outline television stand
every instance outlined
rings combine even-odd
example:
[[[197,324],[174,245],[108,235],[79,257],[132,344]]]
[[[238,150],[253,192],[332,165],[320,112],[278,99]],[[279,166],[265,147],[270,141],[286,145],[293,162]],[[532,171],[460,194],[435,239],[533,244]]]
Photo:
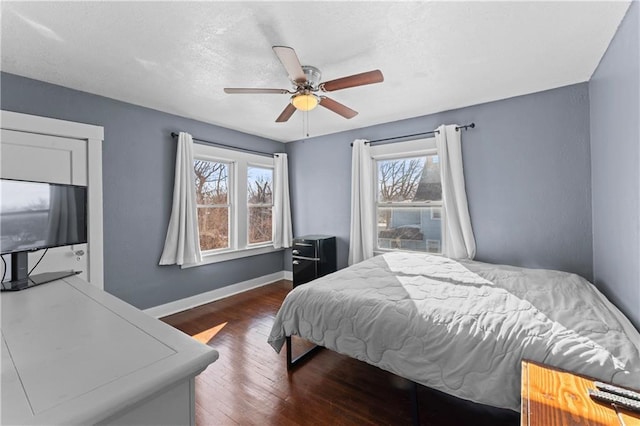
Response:
[[[11,281],[3,283],[1,291],[19,291],[64,278],[79,274],[83,271],[70,271],[63,271],[49,272],[33,275],[26,278]],[[4,286],[8,284],[8,288]]]
[[[27,251],[11,252],[11,268],[12,280],[1,284],[1,291],[17,291],[26,289],[67,277],[79,274],[83,271],[74,271],[70,270],[64,271],[48,272],[32,275],[28,275],[28,256]],[[5,287],[6,283],[10,286]]]

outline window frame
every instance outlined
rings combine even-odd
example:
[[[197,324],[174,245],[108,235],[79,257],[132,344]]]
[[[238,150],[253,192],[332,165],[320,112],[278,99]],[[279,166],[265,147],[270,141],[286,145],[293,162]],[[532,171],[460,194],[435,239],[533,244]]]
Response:
[[[194,160],[221,162],[230,163],[229,178],[229,197],[228,202],[231,206],[229,213],[229,248],[202,251],[202,261],[198,263],[182,265],[181,268],[187,268],[278,251],[283,249],[274,249],[272,241],[252,244],[248,243],[248,170],[249,166],[274,169],[274,158],[231,149],[196,143],[193,147]]]
[[[441,212],[440,223],[441,229],[441,236],[445,236],[446,217],[442,200],[438,201],[433,201],[405,203],[398,203],[388,202],[380,203],[378,199],[378,171],[377,162],[379,161],[400,159],[434,155],[438,155],[435,139],[435,137],[431,137],[402,142],[389,143],[380,145],[375,145],[370,147],[372,173],[373,205],[373,217],[375,218],[372,232],[375,237],[374,248],[374,254],[379,254],[396,251],[408,251],[441,255],[441,253],[432,253],[427,250],[423,251],[383,248],[379,247],[378,240],[378,232],[377,225],[378,209],[387,207],[406,208],[418,208],[441,207]],[[442,248],[442,242],[439,247]]]

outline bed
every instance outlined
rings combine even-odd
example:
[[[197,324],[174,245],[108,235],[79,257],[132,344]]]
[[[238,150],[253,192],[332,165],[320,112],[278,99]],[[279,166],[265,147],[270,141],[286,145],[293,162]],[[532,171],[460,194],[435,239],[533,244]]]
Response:
[[[268,341],[278,353],[290,336],[299,336],[315,344],[366,362],[417,383],[463,399],[520,412],[520,367],[522,359],[528,359],[621,385],[636,387],[640,384],[640,335],[627,318],[590,283],[577,275],[558,271],[530,269],[468,261],[456,261],[436,255],[391,251],[295,288],[288,294],[276,316]]]

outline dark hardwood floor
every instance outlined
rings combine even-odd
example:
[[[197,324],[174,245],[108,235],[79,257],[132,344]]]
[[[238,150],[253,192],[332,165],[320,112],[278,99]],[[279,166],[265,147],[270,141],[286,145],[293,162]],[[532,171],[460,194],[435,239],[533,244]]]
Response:
[[[408,381],[377,368],[323,348],[310,359],[288,374],[286,367],[285,348],[277,355],[267,342],[274,317],[283,299],[291,288],[291,282],[283,281],[163,318],[165,322],[177,328],[219,351],[221,357],[196,378],[196,422],[198,426],[213,425],[411,425]],[[518,413],[473,404],[420,386],[418,392],[422,425],[519,425]],[[297,341],[293,351],[301,350],[305,342]]]

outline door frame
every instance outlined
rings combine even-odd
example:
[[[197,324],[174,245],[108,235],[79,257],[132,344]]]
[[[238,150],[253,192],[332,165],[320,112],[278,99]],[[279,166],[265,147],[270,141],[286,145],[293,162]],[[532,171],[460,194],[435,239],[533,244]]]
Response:
[[[89,254],[88,258],[89,268],[88,281],[100,289],[104,289],[103,246],[103,214],[102,161],[102,143],[104,139],[104,127],[62,120],[8,111],[0,110],[0,129],[54,136],[85,141],[87,145],[87,185],[88,241],[87,245]]]

